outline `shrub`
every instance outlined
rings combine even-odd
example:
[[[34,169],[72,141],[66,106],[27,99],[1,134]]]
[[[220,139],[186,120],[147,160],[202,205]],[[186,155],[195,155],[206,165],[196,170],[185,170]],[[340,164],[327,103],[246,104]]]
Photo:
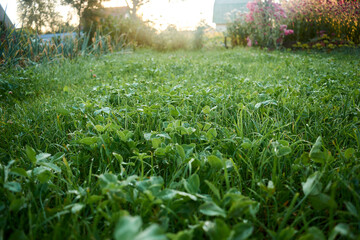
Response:
[[[258,0],[254,0],[256,1],[248,2],[247,6],[250,11],[246,16],[246,21],[249,25],[249,30],[248,45],[250,46],[254,44],[264,47],[274,47],[276,48],[282,45],[285,34],[286,35],[292,34],[294,30],[289,30],[284,23],[287,16],[284,10],[279,3],[275,3],[271,0],[264,1]]]
[[[247,44],[247,39],[249,35],[250,30],[248,24],[245,20],[246,16],[244,13],[238,13],[236,14],[237,16],[233,22],[228,24],[227,29],[227,33],[226,33],[231,39],[231,45],[234,46],[246,46]]]
[[[360,43],[360,1],[314,0],[305,0],[299,1],[295,0],[283,1],[283,6],[288,16],[288,25],[295,30],[294,35],[288,37],[289,40],[301,42],[308,42],[315,38],[321,38],[323,34],[327,34],[330,38],[346,41],[350,41],[356,43]]]
[[[204,47],[204,42],[205,32],[208,27],[208,26],[205,22],[201,22],[197,27],[194,33],[193,40],[193,48],[196,49],[200,49]]]
[[[155,40],[153,46],[156,50],[163,51],[170,51],[184,49],[190,49],[191,47],[191,42],[193,38],[193,33],[186,31],[178,31],[174,25],[169,25],[167,29],[163,31],[158,34],[157,35]]]
[[[282,46],[284,38],[287,35],[293,34],[293,30],[287,29],[287,25],[284,24],[287,17],[285,11],[280,4],[276,3],[271,0],[255,0],[247,3],[247,8],[249,9],[249,13],[245,14],[239,14],[239,18],[229,25],[229,32],[233,42],[236,45],[245,45],[245,39],[248,46],[259,45],[257,46],[272,48],[278,48]]]
[[[155,30],[140,18],[131,18],[119,17],[115,18],[111,16],[107,16],[109,17],[104,18],[99,25],[100,32],[104,35],[108,35],[111,36],[112,42],[117,49],[129,44],[135,46],[147,46],[147,47],[152,45],[155,37]]]
[[[36,35],[32,34],[26,30],[22,29],[18,30],[14,29],[0,29],[0,68],[18,66],[25,66],[29,64],[40,62],[50,61],[57,58],[74,58],[81,55],[99,55],[108,52],[112,50],[108,43],[110,39],[106,36],[95,35],[92,44],[89,45],[89,35],[84,35],[79,38],[67,37],[60,40],[57,38],[52,39],[52,41],[44,41]]]

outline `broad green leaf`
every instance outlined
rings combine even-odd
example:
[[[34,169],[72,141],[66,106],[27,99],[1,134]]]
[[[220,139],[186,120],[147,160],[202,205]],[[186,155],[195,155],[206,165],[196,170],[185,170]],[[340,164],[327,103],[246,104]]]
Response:
[[[91,195],[88,199],[87,203],[89,204],[96,203],[100,201],[105,197],[103,196],[95,195]]]
[[[23,230],[17,230],[13,232],[12,232],[10,236],[10,237],[7,238],[7,240],[29,240],[29,239],[25,234]]]
[[[72,206],[71,211],[73,214],[80,212],[85,206],[85,204],[80,203],[76,203]]]
[[[37,174],[36,175],[37,179],[41,182],[39,183],[45,183],[49,181],[53,176],[50,171],[46,170],[44,171],[42,171]]]
[[[309,158],[309,153],[307,152],[303,152],[301,156],[295,160],[296,165],[297,164],[301,162],[304,165],[309,165],[310,157]]]
[[[12,168],[10,172],[11,174],[15,174],[15,175],[24,177],[28,177],[28,175],[25,169],[21,168]]]
[[[204,128],[203,126],[203,131],[208,131],[210,129],[211,125],[210,123],[205,123]]]
[[[184,150],[182,146],[180,145],[176,145],[176,150],[180,157],[181,157],[181,158],[183,162],[186,158],[186,155]]]
[[[27,156],[32,163],[35,164],[36,164],[37,159],[36,158],[36,153],[34,149],[27,145],[26,146],[26,152]]]
[[[113,156],[118,160],[119,164],[122,164],[123,163],[123,159],[122,155],[119,154],[115,152],[113,152]]]
[[[205,180],[205,182],[208,186],[210,189],[220,201],[221,198],[220,193],[221,192],[217,189],[219,188],[216,188],[214,184],[213,184],[207,180]]]
[[[118,131],[120,130],[116,131],[117,134],[123,142],[128,142],[133,135],[133,132],[131,131],[126,130],[122,131]]]
[[[166,148],[157,148],[155,151],[155,155],[158,156],[165,156],[166,154]]]
[[[91,145],[97,143],[99,139],[98,137],[86,137],[84,138],[79,140],[79,143],[87,145]]]
[[[187,159],[188,158],[192,155],[192,154],[196,146],[196,144],[194,143],[190,143],[192,144],[185,144],[181,145],[183,148]]]
[[[246,149],[250,149],[252,145],[250,142],[243,142],[241,145],[242,148]]]
[[[60,108],[56,109],[56,112],[65,116],[68,116],[70,113],[70,111],[64,108]]]
[[[211,240],[222,240],[227,239],[230,235],[230,230],[229,228],[224,221],[220,219],[216,219],[214,222],[206,221],[203,226],[203,228],[206,234],[209,236]]]
[[[152,133],[144,133],[144,136],[145,140],[149,141],[150,140],[151,140]],[[125,135],[124,134],[124,136],[125,136]]]
[[[169,105],[169,107],[170,115],[174,117],[178,117],[180,114],[178,110],[178,109],[171,105]]]
[[[114,232],[114,239],[117,240],[134,240],[136,236],[140,231],[141,230],[142,222],[141,218],[138,216],[134,217],[130,216],[125,216],[120,218],[116,225]]]
[[[199,211],[203,214],[209,216],[220,216],[225,218],[226,216],[226,211],[221,208],[213,202],[206,202],[200,206]]]
[[[158,138],[153,138],[152,140],[151,138],[152,146],[155,150],[156,148],[157,150],[158,146],[159,148],[162,142],[162,139]]]
[[[292,151],[290,147],[288,142],[283,140],[278,140],[280,141],[276,141],[272,142],[273,148],[274,146],[274,151],[276,155],[276,156],[280,157],[285,156],[291,153]]]
[[[45,167],[49,168],[55,172],[59,173],[61,172],[61,168],[54,164],[49,162],[44,162],[40,163],[41,166],[45,166]]]
[[[340,235],[344,237],[351,237],[351,239],[355,239],[349,226],[350,225],[348,225],[344,223],[341,223],[337,224],[331,233],[329,237],[329,240],[335,240],[338,235]]]
[[[52,161],[55,162],[61,160],[62,160],[65,155],[63,152],[60,152],[56,153],[56,154],[52,156]]]
[[[212,128],[208,130],[206,134],[206,135],[209,140],[211,140],[217,137],[217,132],[215,128]]]
[[[36,154],[36,158],[37,162],[39,162],[48,158],[52,155],[51,154],[45,153],[41,153],[37,155]]]
[[[212,111],[211,110],[209,106],[205,106],[202,110],[202,111],[204,114],[208,114]]]
[[[344,155],[346,159],[350,159],[355,153],[355,149],[353,148],[348,148],[344,153]]]
[[[350,202],[346,201],[344,202],[346,207],[350,214],[358,218],[359,218],[359,214],[355,206]]]
[[[306,234],[302,235],[299,239],[300,240],[325,240],[326,238],[322,231],[319,228],[315,227],[311,227],[307,230]]]
[[[102,108],[98,110],[94,111],[94,114],[95,116],[101,113],[103,113],[110,114],[111,110],[109,107],[104,107],[106,108]]]
[[[22,189],[20,183],[16,182],[7,182],[2,186],[5,188],[9,190],[9,191],[16,192],[21,192]]]
[[[222,169],[224,166],[223,161],[216,156],[215,155],[211,155],[207,157],[207,160],[212,168],[217,169]]]
[[[286,228],[281,230],[277,235],[276,239],[279,240],[292,240],[297,231],[293,228],[292,227],[288,227]]]
[[[95,125],[95,127],[96,131],[100,132],[104,132],[105,131],[105,127],[104,127],[100,125]]]
[[[181,231],[175,234],[167,234],[167,237],[171,239],[169,240],[189,240],[193,239],[193,232],[188,230],[184,231]]]
[[[255,105],[255,109],[259,109],[260,107],[265,106],[263,107],[270,105],[277,105],[277,102],[273,100],[269,100],[262,102],[258,103]]]
[[[138,234],[134,239],[135,240],[167,240],[167,238],[162,229],[156,224],[153,224],[147,228],[143,231]]]
[[[277,153],[277,156],[280,157],[285,156],[291,153],[292,151],[293,150],[289,147],[282,147],[284,146],[280,147]]]
[[[321,194],[314,195],[310,195],[309,197],[311,204],[314,208],[318,210],[322,210],[326,208],[336,208],[337,206],[337,205],[334,199],[333,199],[329,196],[323,193],[319,193]]]
[[[184,186],[187,192],[192,194],[196,194],[199,191],[200,187],[200,179],[198,175],[196,174],[195,174],[188,178],[184,183]]]
[[[253,207],[255,211],[256,210],[254,206],[258,204],[256,202],[246,197],[240,197],[233,202],[228,212],[228,216],[234,218],[241,217],[249,213],[250,213],[251,207]]]
[[[324,163],[330,159],[331,157],[330,153],[325,149],[324,151],[323,148],[323,144],[321,136],[319,136],[316,141],[310,152],[309,156],[312,161],[319,163]]]
[[[232,240],[245,240],[249,238],[253,232],[254,228],[252,224],[248,223],[238,223],[240,224],[236,224],[233,228],[234,233],[233,234]]]
[[[187,197],[192,200],[195,201],[197,201],[197,197],[194,195],[187,193],[171,189],[165,189],[157,196],[161,199],[165,201],[174,200],[179,196],[182,197]]]
[[[278,140],[278,142],[281,146],[288,147],[289,146],[289,142],[285,140]]]
[[[178,126],[180,127],[176,127],[176,130],[180,132],[181,135],[187,135],[188,133],[186,128],[182,126]]]
[[[319,177],[320,174],[317,172],[315,172],[315,173],[308,177],[305,183],[302,183],[302,185],[303,191],[305,195],[317,195],[321,193],[322,185],[319,181],[320,180]]]
[[[118,182],[117,178],[118,177],[113,174],[109,173],[106,173],[99,176],[100,183],[100,187],[102,188],[105,188],[107,185],[112,184],[116,184]]]
[[[10,211],[14,211],[16,212],[23,208],[25,206],[26,202],[25,198],[21,197],[22,198],[14,198],[11,202],[9,208]]]

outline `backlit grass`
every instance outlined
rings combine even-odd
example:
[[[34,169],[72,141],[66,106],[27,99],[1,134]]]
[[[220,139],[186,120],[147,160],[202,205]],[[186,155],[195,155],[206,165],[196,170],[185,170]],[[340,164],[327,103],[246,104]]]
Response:
[[[0,192],[0,238],[59,239],[77,239],[81,238],[104,239],[293,239],[358,238],[360,230],[360,164],[359,160],[360,134],[359,128],[360,72],[360,58],[350,54],[290,53],[237,49],[228,51],[159,53],[148,51],[60,61],[27,69],[0,73]]]

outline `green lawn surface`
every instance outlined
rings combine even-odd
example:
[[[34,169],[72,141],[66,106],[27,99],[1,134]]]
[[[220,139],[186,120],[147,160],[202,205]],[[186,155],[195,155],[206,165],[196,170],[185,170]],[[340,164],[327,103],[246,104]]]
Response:
[[[240,49],[159,53],[148,50],[118,53],[97,58],[85,57],[72,60],[60,60],[22,70],[11,69],[0,72],[0,239],[139,239],[151,240],[176,239],[360,239],[360,57],[354,54],[334,53],[261,51],[261,50]]]

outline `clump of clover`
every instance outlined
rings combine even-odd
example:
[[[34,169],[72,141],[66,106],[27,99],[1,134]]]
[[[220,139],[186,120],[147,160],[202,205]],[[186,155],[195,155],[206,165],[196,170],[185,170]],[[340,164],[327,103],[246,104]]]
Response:
[[[287,35],[293,34],[295,32],[291,29],[287,29],[287,25],[283,24],[287,17],[285,11],[280,4],[276,3],[271,0],[255,0],[247,3],[247,7],[250,11],[246,16],[246,21],[249,26],[248,46],[259,45],[257,46],[272,48],[278,48],[282,46],[284,38]]]

